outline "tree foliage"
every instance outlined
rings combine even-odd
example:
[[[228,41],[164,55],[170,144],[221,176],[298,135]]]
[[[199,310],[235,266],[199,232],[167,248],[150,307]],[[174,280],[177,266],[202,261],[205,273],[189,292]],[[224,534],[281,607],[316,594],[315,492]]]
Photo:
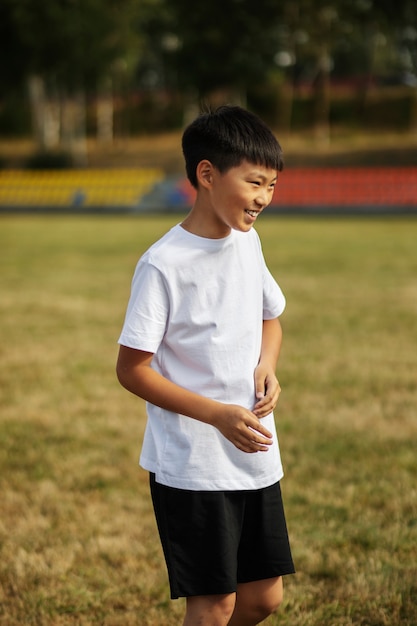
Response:
[[[202,95],[215,88],[233,85],[246,87],[252,83],[258,83],[264,80],[274,63],[274,58],[277,48],[277,28],[281,18],[282,4],[273,0],[257,0],[256,4],[251,0],[225,0],[199,4],[198,10],[190,10],[190,0],[178,0],[175,4],[175,20],[181,44],[178,51],[177,62],[181,70],[180,76],[182,85],[186,87],[195,86]]]
[[[128,30],[128,19],[135,5],[128,0],[51,0],[2,0],[1,10],[2,16],[2,34],[7,35],[1,44],[7,46],[10,56],[2,55],[1,72],[10,82],[13,77],[17,81],[31,74],[39,74],[69,91],[82,87],[87,88],[98,81],[109,69],[114,60],[124,54]]]
[[[50,89],[67,94],[92,91],[110,76],[122,73],[130,80],[129,88],[163,88],[182,93],[194,93],[202,99],[217,89],[231,88],[243,93],[276,79],[293,83],[306,80],[316,89],[318,110],[328,116],[327,87],[331,75],[341,77],[405,74],[417,80],[417,5],[414,0],[326,0],[217,0],[197,4],[192,0],[41,0],[3,0],[0,4],[0,80],[4,92],[21,85],[31,75],[39,75]]]
[[[216,88],[233,85],[242,87],[263,82],[276,67],[278,53],[286,51],[298,66],[298,71],[305,73],[326,54],[331,58],[331,66],[337,71],[353,73],[362,71],[376,34],[381,34],[384,45],[401,46],[415,56],[417,41],[417,6],[413,0],[321,0],[215,0],[197,5],[189,0],[44,0],[2,0],[0,7],[0,25],[1,47],[0,74],[3,84],[17,83],[25,75],[36,73],[50,78],[69,89],[80,86],[89,87],[108,74],[117,59],[134,59],[142,78],[149,69],[158,75],[153,81],[185,89],[194,88],[202,95]]]

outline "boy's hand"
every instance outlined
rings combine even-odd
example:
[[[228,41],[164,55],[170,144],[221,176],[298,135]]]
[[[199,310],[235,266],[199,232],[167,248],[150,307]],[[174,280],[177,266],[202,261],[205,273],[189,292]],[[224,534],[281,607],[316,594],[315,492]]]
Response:
[[[252,412],[259,418],[264,417],[273,411],[277,403],[281,390],[279,383],[273,370],[264,366],[259,364],[255,370],[254,379],[255,377],[255,390],[257,401]]]
[[[272,434],[264,427],[256,416],[250,411],[238,405],[222,405],[222,409],[217,416],[213,424],[224,436],[240,450],[248,453],[252,453],[262,451],[267,451],[272,442]]]

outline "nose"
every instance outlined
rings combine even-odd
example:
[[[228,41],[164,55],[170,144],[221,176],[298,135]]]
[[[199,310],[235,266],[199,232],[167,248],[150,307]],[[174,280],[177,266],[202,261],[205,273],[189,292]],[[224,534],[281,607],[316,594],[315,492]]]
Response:
[[[269,191],[265,188],[259,188],[255,199],[255,203],[261,208],[262,208],[268,205],[270,201],[270,195]]]

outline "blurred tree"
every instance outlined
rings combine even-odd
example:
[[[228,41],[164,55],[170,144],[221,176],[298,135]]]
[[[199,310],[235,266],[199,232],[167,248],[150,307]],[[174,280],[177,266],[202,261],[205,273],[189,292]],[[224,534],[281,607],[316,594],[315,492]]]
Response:
[[[178,50],[177,61],[181,69],[180,80],[183,88],[196,88],[201,97],[207,97],[212,92],[223,87],[231,87],[244,94],[248,85],[264,81],[274,63],[274,56],[277,50],[277,27],[282,15],[282,4],[273,0],[259,0],[255,3],[250,0],[216,0],[209,3],[201,3],[198,10],[194,10],[189,0],[176,0],[174,12],[177,25],[177,31],[181,44]]]
[[[0,67],[0,95],[3,97],[7,90],[11,90],[20,85],[25,74],[26,66],[26,52],[23,48],[19,30],[16,21],[14,17],[12,3],[8,0],[3,0],[0,4],[0,40],[1,44]]]
[[[317,136],[324,141],[329,141],[330,75],[348,77],[361,92],[359,112],[364,109],[370,88],[375,82],[379,70],[384,75],[393,59],[407,64],[409,78],[415,77],[417,69],[417,30],[416,21],[417,5],[414,0],[399,0],[394,3],[390,0],[375,1],[371,0],[284,0],[283,5],[283,15],[279,30],[279,50],[276,61],[285,68],[290,83],[299,80],[311,83],[314,91],[314,124]],[[417,120],[417,95],[414,113],[409,118]]]
[[[71,143],[74,133],[83,138],[85,122],[84,100],[86,92],[90,92],[98,87],[117,59],[123,56],[129,39],[129,20],[136,9],[135,0],[44,0],[2,0],[0,16],[4,18],[1,32],[5,31],[5,39],[1,44],[10,52],[7,56],[3,54],[0,69],[0,76],[4,77],[9,88],[17,85],[24,80],[28,82],[33,112],[34,128],[40,146],[47,147],[61,138]]]
[[[305,76],[313,88],[313,121],[317,137],[326,142],[329,140],[330,76],[336,70],[361,80],[362,100],[365,101],[375,65],[375,51],[384,31],[393,29],[401,20],[412,4],[412,0],[399,0],[399,8],[386,13],[384,6],[370,0],[283,0],[278,3],[273,0],[259,0],[255,3],[250,0],[216,0],[199,6],[197,11],[191,0],[176,0],[175,4],[164,0],[147,0],[141,4],[141,15],[136,26],[146,40],[146,49],[139,71],[141,85],[149,87],[177,87],[194,106],[199,101],[214,103],[219,92],[221,99],[233,99],[244,103],[247,90],[267,81],[279,71],[287,77],[287,126],[290,126],[292,85],[296,79]]]
[[[363,104],[374,76],[389,66],[408,83],[414,94],[414,120],[417,127],[417,85],[411,84],[417,73],[417,2],[411,0],[331,0],[214,0],[197,6],[190,0],[41,0],[0,0],[0,85],[9,93],[27,83],[31,97],[34,124],[40,144],[45,145],[71,138],[77,125],[83,129],[85,95],[100,91],[98,122],[99,135],[104,139],[112,137],[112,91],[114,87],[124,100],[129,91],[138,87],[151,93],[163,89],[180,96],[195,110],[200,103],[216,104],[225,99],[244,104],[247,92],[268,83],[270,92],[279,88],[280,77],[285,77],[288,108],[287,125],[291,123],[291,86],[299,80],[308,80],[314,93],[312,110],[317,136],[326,142],[329,136],[330,78],[332,74],[363,77]]]
[[[340,60],[342,60],[343,71],[352,77],[352,74],[361,75],[366,72],[368,51],[364,41],[364,30],[372,7],[371,0],[286,0],[283,21],[280,28],[279,49],[277,56],[277,63],[286,67],[290,84],[306,82],[312,86],[314,95],[313,102],[313,122],[317,138],[325,142],[329,142],[330,86],[331,74],[340,69]]]
[[[379,0],[374,7],[374,18],[378,27],[378,31],[382,36],[382,48],[385,53],[378,58],[376,49],[374,61],[376,71],[382,69],[380,65],[385,65],[384,69],[388,68],[388,82],[402,84],[410,89],[411,96],[410,100],[409,127],[412,132],[417,133],[417,3],[413,0],[396,0],[394,4],[389,0]]]
[[[246,89],[250,84],[262,82],[274,64],[277,42],[277,25],[282,12],[281,4],[273,0],[259,0],[255,3],[250,0],[213,0],[209,3],[201,3],[197,6],[190,0],[177,0],[173,3],[157,0],[148,2],[148,13],[141,23],[147,38],[148,59],[144,59],[154,71],[154,78],[163,75],[165,84],[174,84],[184,93],[190,95],[192,100],[199,100],[209,103],[216,99],[216,92],[226,89],[230,97],[244,102]]]

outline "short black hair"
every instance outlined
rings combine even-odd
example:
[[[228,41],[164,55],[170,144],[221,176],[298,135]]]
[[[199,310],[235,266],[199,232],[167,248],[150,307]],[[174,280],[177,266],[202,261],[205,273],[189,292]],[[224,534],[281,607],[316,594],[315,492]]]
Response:
[[[224,105],[215,110],[201,114],[185,129],[182,139],[182,147],[187,175],[192,185],[197,188],[196,168],[199,162],[205,159],[209,160],[222,174],[234,167],[239,166],[244,160],[279,171],[283,170],[283,155],[281,146],[269,127],[256,115],[238,106]]]

